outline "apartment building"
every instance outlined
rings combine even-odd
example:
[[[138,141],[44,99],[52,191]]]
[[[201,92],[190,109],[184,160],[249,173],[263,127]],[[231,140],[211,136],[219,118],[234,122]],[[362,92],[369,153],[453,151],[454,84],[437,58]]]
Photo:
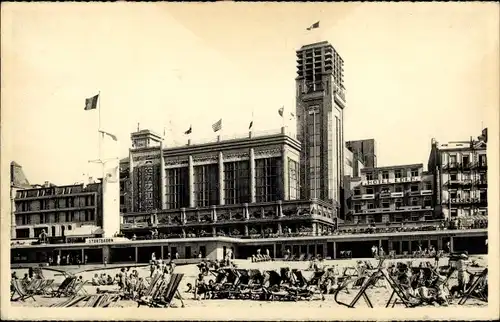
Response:
[[[349,206],[348,216],[356,224],[383,224],[388,225],[406,222],[415,222],[426,221],[435,219],[433,208],[433,174],[423,171],[423,164],[409,164],[392,166],[361,169],[361,178],[354,178],[351,182],[352,194],[348,202]]]
[[[488,209],[488,200],[487,191],[488,187],[487,172],[487,132],[486,128],[478,139],[471,139],[467,141],[454,141],[441,144],[433,138],[431,144],[432,144],[428,167],[434,174],[436,188],[434,196],[437,205],[436,210],[441,213],[444,218],[452,220],[458,219],[466,221],[473,221],[479,219],[487,219]]]

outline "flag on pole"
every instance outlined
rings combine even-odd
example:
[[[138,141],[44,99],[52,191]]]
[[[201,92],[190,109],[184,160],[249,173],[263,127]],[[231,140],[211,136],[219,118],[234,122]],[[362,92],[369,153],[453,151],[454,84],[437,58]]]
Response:
[[[85,106],[84,110],[89,110],[96,109],[97,107],[97,103],[99,98],[99,94],[96,95],[90,98],[86,98],[85,102]]]
[[[251,129],[253,125],[253,120],[252,120],[249,125],[249,129]]]
[[[294,113],[290,112],[290,119],[294,119],[295,117]]]
[[[212,125],[213,131],[216,132],[220,130],[221,130],[222,126],[222,117],[221,119],[217,121],[217,122]]]
[[[306,29],[309,30],[315,29],[319,28],[320,22],[321,21],[318,21],[316,22]]]
[[[186,132],[185,130],[184,134],[188,135],[192,133],[192,125],[190,125],[190,127]]]
[[[283,117],[284,111],[284,106],[282,106],[278,111],[279,115],[282,117]]]
[[[98,131],[104,136],[104,135],[109,136],[112,140],[117,141],[117,136],[108,132],[101,130]]]

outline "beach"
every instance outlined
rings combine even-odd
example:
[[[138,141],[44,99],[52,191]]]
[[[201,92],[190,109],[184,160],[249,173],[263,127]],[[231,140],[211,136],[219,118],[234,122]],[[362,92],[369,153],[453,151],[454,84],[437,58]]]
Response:
[[[197,265],[190,264],[176,267],[174,272],[184,274],[178,290],[183,298],[184,308],[181,308],[182,304],[179,299],[174,299],[173,306],[183,310],[189,310],[193,308],[220,308],[236,310],[243,307],[248,308],[288,309],[317,308],[328,308],[343,307],[334,301],[334,295],[325,295],[325,300],[299,301],[295,302],[285,301],[266,301],[231,299],[217,299],[193,300],[193,293],[187,293],[187,283],[193,284],[199,273]],[[44,268],[43,272],[45,279],[55,279],[53,287],[57,287],[64,278],[59,269],[81,276],[83,280],[90,281],[95,274],[105,273],[114,277],[124,265],[116,265],[105,267],[101,265],[90,265],[86,266],[65,266]],[[279,270],[282,266],[304,270],[305,277],[313,272],[306,271],[309,265],[307,261],[295,262],[274,261],[253,263],[247,260],[236,260],[235,264],[240,268],[268,270]],[[12,307],[48,307],[53,304],[64,301],[66,298],[55,298],[45,295],[36,295],[35,300],[15,301],[11,302]],[[373,287],[368,289],[367,293],[372,303],[375,308],[384,308],[393,290],[389,286],[383,287]],[[323,261],[323,266],[354,267],[358,259],[349,259],[345,260],[327,260]],[[118,286],[92,286],[89,281],[84,287],[88,295],[96,294],[98,288],[104,290],[117,290]],[[132,266],[131,270],[136,269],[141,277],[149,276],[149,267],[145,264],[138,266]],[[357,292],[356,288],[348,294],[343,293],[339,295],[339,299],[349,304]],[[487,303],[474,299],[469,299],[465,305],[467,307],[486,307]],[[136,307],[137,303],[130,300],[121,300],[117,302],[117,307]],[[487,256],[471,257],[482,267],[487,266]],[[28,268],[11,269],[20,279],[28,272]],[[356,307],[368,307],[364,300],[357,301]],[[416,265],[423,261],[434,261],[430,259],[412,259]],[[452,278],[449,283],[450,287],[456,283],[456,278]],[[458,300],[454,300],[448,307],[457,306]],[[447,265],[447,259],[441,259],[440,265]],[[363,259],[370,261],[376,267],[377,261],[373,259]],[[390,262],[407,261],[411,259],[402,259],[400,260],[391,260]],[[210,273],[205,279],[216,279]]]

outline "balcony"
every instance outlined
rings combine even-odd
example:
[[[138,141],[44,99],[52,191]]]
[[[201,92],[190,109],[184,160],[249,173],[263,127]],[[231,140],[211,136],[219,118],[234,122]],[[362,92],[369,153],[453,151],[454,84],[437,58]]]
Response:
[[[404,193],[402,192],[392,192],[391,194],[391,198],[402,198],[404,195]]]
[[[375,199],[375,194],[363,194],[361,199],[364,200],[371,200]]]
[[[444,184],[447,186],[451,187],[461,185],[461,181],[460,181],[457,179],[453,180],[449,180]]]
[[[460,182],[462,186],[463,186],[467,187],[472,185],[472,180],[468,179],[465,179]]]
[[[389,192],[381,192],[379,195],[381,199],[389,198],[391,197],[391,193]]]
[[[352,200],[361,200],[362,199],[362,195],[354,195],[350,198],[352,198]]]
[[[195,208],[186,208],[167,210],[159,210],[155,213],[127,213],[123,214],[123,220],[122,229],[128,229],[158,227],[182,228],[208,226],[212,226],[216,224],[232,224],[258,222],[270,222],[278,220],[305,219],[318,219],[325,222],[333,223],[335,216],[332,206],[328,203],[317,200],[289,200],[287,201],[281,201],[247,204],[223,205]]]
[[[412,196],[420,196],[421,194],[421,192],[419,191],[409,191],[409,195]]]
[[[477,168],[480,170],[487,170],[487,163],[486,161],[482,161],[477,163]]]
[[[485,179],[479,179],[481,180],[476,180],[476,182],[475,182],[478,187],[482,188],[486,188],[488,185],[487,180]]]
[[[433,191],[431,190],[421,190],[420,193],[420,195],[424,196],[428,195],[432,195]]]

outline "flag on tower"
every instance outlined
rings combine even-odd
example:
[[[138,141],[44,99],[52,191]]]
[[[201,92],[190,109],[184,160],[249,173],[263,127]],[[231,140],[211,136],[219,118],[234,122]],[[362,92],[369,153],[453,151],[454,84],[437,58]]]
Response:
[[[249,125],[249,129],[251,129],[253,125],[253,120],[252,120]]]
[[[112,140],[117,141],[117,136],[108,132],[101,130],[98,131],[104,136],[104,135],[109,136]]]
[[[192,133],[192,125],[190,125],[190,128],[186,131],[183,133],[186,135],[188,135]]]
[[[315,29],[319,28],[320,22],[321,21],[318,21],[316,22],[306,29],[309,30]]]
[[[221,130],[222,126],[222,117],[221,119],[212,125],[213,131],[216,132],[220,130]]]
[[[283,117],[284,111],[284,106],[282,106],[278,111],[279,115],[282,117]]]
[[[99,94],[98,94],[94,96],[89,98],[86,98],[85,102],[85,106],[84,110],[89,110],[96,109],[97,107],[97,103],[99,98]]]

